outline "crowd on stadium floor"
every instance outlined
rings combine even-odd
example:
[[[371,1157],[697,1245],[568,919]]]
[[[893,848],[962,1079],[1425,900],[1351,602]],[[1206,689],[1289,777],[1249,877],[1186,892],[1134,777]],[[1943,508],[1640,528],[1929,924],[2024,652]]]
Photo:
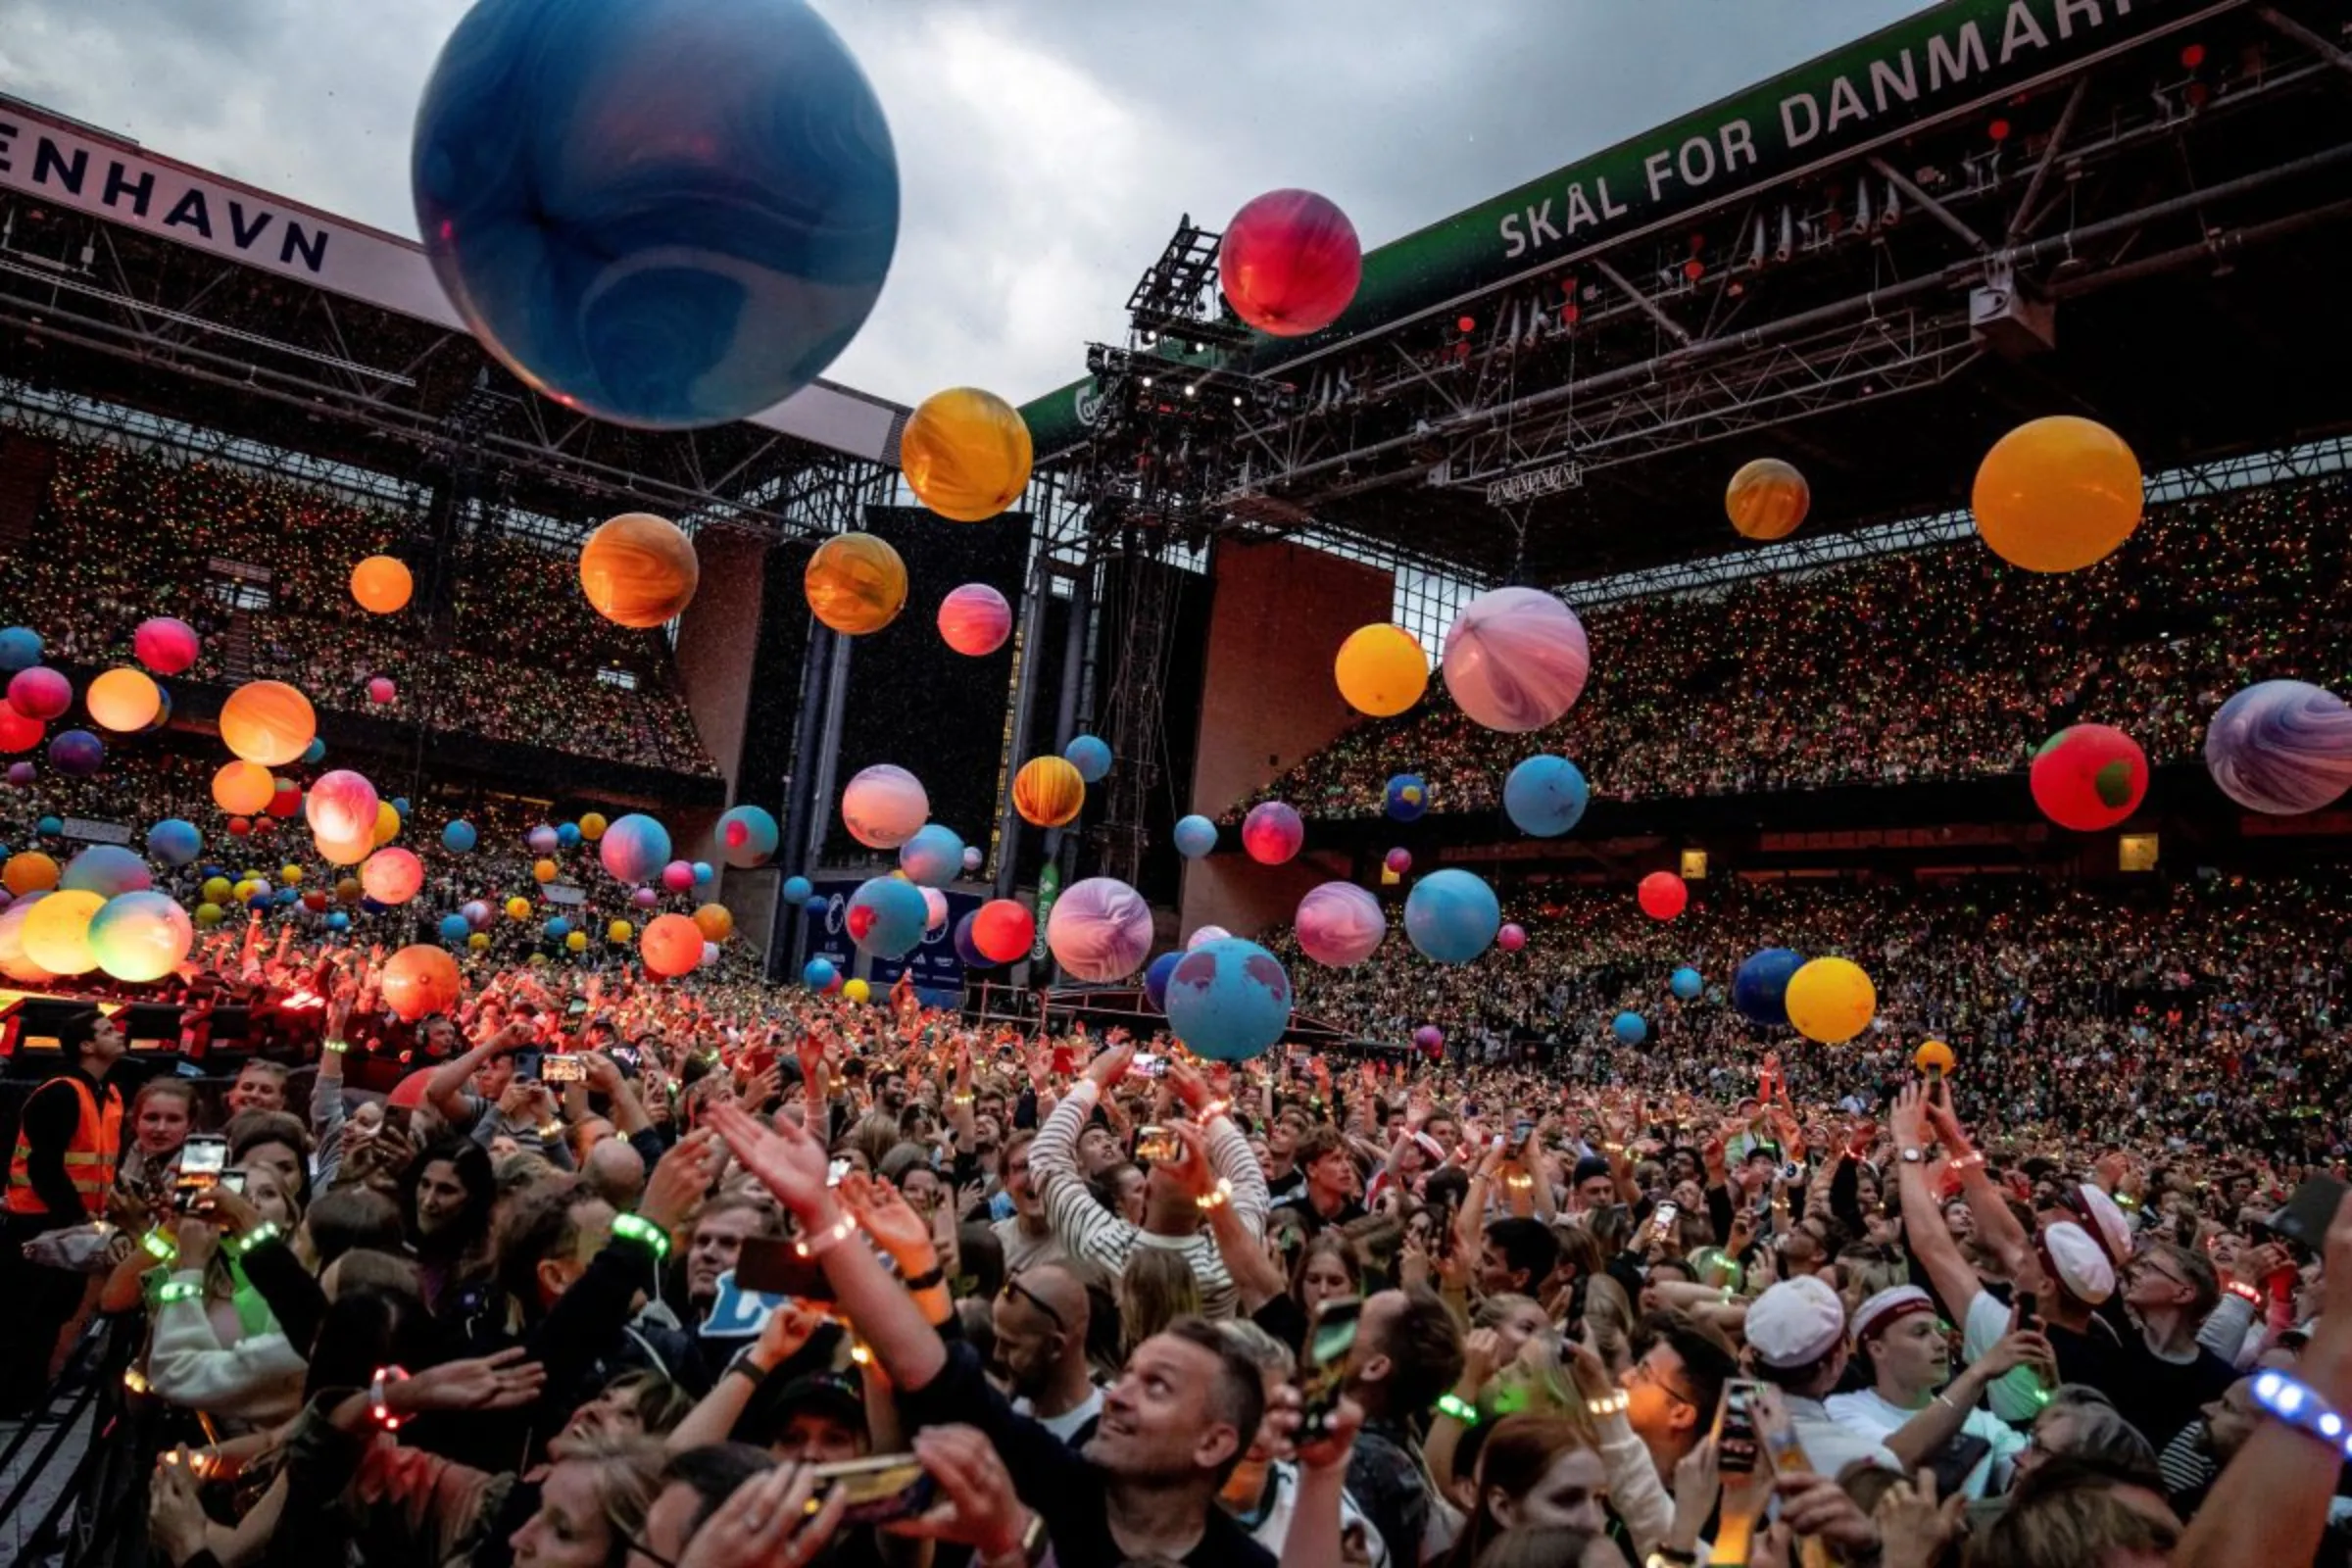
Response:
[[[394,548],[412,528],[401,516],[219,463],[178,463],[102,443],[60,443],[47,505],[32,539],[0,557],[0,596],[43,628],[52,661],[95,665],[130,662],[132,630],[151,615],[174,614],[194,625],[205,642],[188,679],[225,682],[231,640],[244,639],[245,677],[286,680],[322,707],[584,755],[695,775],[717,772],[655,643],[596,615],[575,590],[573,561],[526,539],[481,530],[458,545],[446,642],[420,642],[416,610],[396,619],[371,618],[351,602],[349,574],[361,558]],[[234,614],[216,594],[228,583],[216,562],[266,566],[268,607]],[[393,703],[376,705],[368,687],[379,675],[394,681]],[[638,682],[633,689],[599,677],[602,670],[623,671]]]
[[[2206,722],[2230,692],[2259,679],[2286,676],[2328,682],[2344,667],[2352,643],[2332,608],[2352,585],[2351,500],[2332,482],[2276,486],[2153,506],[2135,535],[2098,566],[2053,578],[2007,567],[1974,540],[1863,560],[1799,576],[1746,579],[1714,595],[1649,599],[1587,614],[1592,672],[1580,702],[1556,724],[1528,735],[1480,727],[1445,697],[1441,674],[1422,703],[1398,718],[1361,722],[1228,811],[1231,819],[1259,800],[1284,799],[1311,818],[1378,816],[1390,775],[1421,774],[1433,812],[1493,811],[1511,766],[1545,751],[1576,760],[1598,798],[1755,794],[1829,786],[1967,778],[2018,770],[2058,728],[2090,719],[2124,728],[2156,764],[2199,756]]]
[[[149,1530],[173,1568],[345,1560],[734,1568],[755,1563],[1202,1564],[1687,1564],[1752,1536],[1751,1564],[2263,1564],[2344,1559],[2330,1512],[2341,1453],[2261,1408],[2352,1407],[2352,1315],[2322,1310],[2328,1281],[2352,1269],[2352,1203],[2317,1229],[2269,1220],[2312,1165],[2298,1150],[2168,1137],[2161,1121],[2079,1127],[2015,1114],[1976,1082],[1991,1033],[1960,1051],[1956,1102],[1881,1053],[1783,1051],[1727,1080],[1626,1088],[1611,1063],[1350,1062],[1281,1051],[1238,1066],[1170,1059],[1167,1044],[977,1027],[901,995],[864,1007],[804,992],[654,991],[615,977],[494,968],[454,1012],[419,1024],[421,1074],[393,1103],[346,1089],[344,1046],[389,1026],[371,963],[346,949],[322,970],[321,1051],[300,1071],[257,1060],[226,1086],[127,1078],[119,1029],[94,1011],[64,1028],[73,1063],[32,1094],[10,1178],[9,1338],[0,1408],[38,1407],[82,1316],[130,1362],[132,1414],[113,1441],[147,1444]],[[211,955],[224,982],[268,988],[274,964],[261,938]],[[2197,976],[2199,957],[2149,950],[2150,977]],[[1889,998],[1906,1042],[1926,1002]],[[2270,966],[2259,922],[2240,961]]]

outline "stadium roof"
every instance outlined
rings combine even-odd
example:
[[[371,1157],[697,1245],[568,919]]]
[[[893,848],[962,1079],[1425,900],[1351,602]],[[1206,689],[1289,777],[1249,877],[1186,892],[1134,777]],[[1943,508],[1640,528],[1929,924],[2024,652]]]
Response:
[[[418,245],[143,149],[136,142],[0,94],[0,394],[91,399],[394,477],[445,466],[462,449],[511,505],[557,519],[590,520],[627,506],[652,507],[687,522],[727,522],[778,533],[830,529],[838,520],[813,514],[851,489],[833,482],[845,471],[895,464],[905,408],[822,381],[749,421],[683,433],[627,429],[582,416],[529,391],[498,365],[458,322]]]
[[[1962,506],[1981,456],[2008,427],[2044,413],[2084,414],[2123,432],[2150,470],[2352,428],[2352,382],[2329,372],[2352,348],[2352,295],[2342,285],[2352,160],[2352,61],[2339,9],[2313,1],[2114,6],[2056,0],[1949,0],[1810,64],[1371,252],[1355,306],[1323,334],[1257,340],[1222,364],[1287,384],[1289,408],[1245,423],[1242,478],[1224,499],[1236,525],[1257,533],[1321,535],[1482,580],[1576,581],[1741,548],[1721,508],[1726,480],[1748,458],[1782,456],[1812,481],[1810,537]],[[1092,384],[1079,382],[1028,406],[1044,456],[1083,451]],[[1161,345],[1173,371],[1210,357]]]

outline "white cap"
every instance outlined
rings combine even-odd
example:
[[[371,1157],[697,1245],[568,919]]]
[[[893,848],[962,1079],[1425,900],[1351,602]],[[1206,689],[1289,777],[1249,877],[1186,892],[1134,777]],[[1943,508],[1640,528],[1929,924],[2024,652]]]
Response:
[[[2130,1221],[2119,1204],[2105,1192],[2093,1184],[2083,1182],[2078,1190],[2089,1223],[2086,1228],[2103,1247],[2111,1263],[2119,1266],[2133,1253],[2133,1242]]]
[[[1780,1369],[1802,1368],[1825,1358],[1841,1343],[1845,1333],[1845,1315],[1840,1298],[1830,1286],[1813,1276],[1799,1276],[1771,1285],[1750,1306],[1744,1320],[1744,1337],[1761,1364]]]
[[[1861,1303],[1851,1317],[1851,1336],[1858,1343],[1868,1338],[1876,1331],[1903,1317],[1919,1312],[1934,1312],[1934,1300],[1925,1290],[1913,1285],[1900,1285],[1879,1292]]]
[[[2056,1222],[2043,1229],[2040,1246],[2059,1284],[2071,1295],[2087,1305],[2097,1306],[2112,1297],[2116,1279],[2114,1267],[2105,1250],[2082,1226],[2070,1222]]]

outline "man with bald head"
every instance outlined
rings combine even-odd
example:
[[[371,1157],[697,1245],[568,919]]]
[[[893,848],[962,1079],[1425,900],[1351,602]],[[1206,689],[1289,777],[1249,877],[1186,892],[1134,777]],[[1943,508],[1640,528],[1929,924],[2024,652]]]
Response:
[[[1081,1281],[1064,1264],[1048,1262],[1009,1274],[992,1311],[996,1363],[992,1368],[1014,1400],[1014,1410],[1032,1416],[1075,1450],[1094,1435],[1103,1404],[1102,1391],[1093,1383],[1087,1355],[1090,1299]]]
[[[646,1186],[647,1170],[645,1160],[629,1141],[615,1136],[607,1138],[588,1149],[581,1172],[591,1188],[617,1211],[632,1212]]]

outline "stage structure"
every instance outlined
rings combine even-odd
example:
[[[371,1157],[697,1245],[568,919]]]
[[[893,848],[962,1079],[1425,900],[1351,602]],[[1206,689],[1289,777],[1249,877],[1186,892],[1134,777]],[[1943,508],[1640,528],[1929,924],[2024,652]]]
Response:
[[[1748,458],[1786,457],[1812,480],[1814,519],[1774,557],[1783,570],[1838,548],[1838,534],[1950,513],[1990,442],[2025,417],[2083,413],[2127,432],[2151,471],[2270,448],[2352,424],[2352,389],[2278,372],[2352,348],[2352,312],[2338,278],[2352,151],[2352,62],[2339,10],[2313,0],[2119,5],[2074,0],[1950,0],[1810,64],[1369,252],[1357,300],[1332,328],[1295,340],[1250,334],[1229,318],[1161,334],[1025,409],[1046,467],[1087,468],[1123,387],[1149,376],[1156,388],[1239,376],[1287,391],[1231,405],[1230,452],[1191,460],[1233,476],[1195,515],[1205,527],[1289,537],[1482,585],[1511,578],[1564,588],[1599,578],[1674,590],[1747,568],[1720,507],[1726,480]]]

